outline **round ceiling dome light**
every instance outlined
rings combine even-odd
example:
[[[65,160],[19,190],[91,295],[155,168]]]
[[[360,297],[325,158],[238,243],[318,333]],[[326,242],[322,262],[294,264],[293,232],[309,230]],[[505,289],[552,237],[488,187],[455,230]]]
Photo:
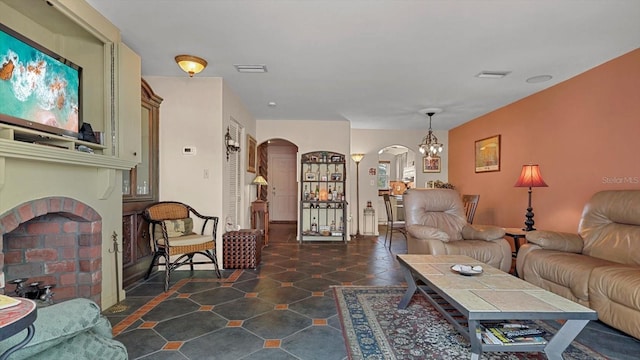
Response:
[[[526,80],[527,83],[539,83],[548,81],[552,79],[553,77],[550,75],[537,75],[539,76],[534,76],[527,79]]]
[[[190,77],[202,71],[207,65],[207,61],[199,57],[191,55],[179,55],[174,58],[176,62],[182,70],[188,73]]]

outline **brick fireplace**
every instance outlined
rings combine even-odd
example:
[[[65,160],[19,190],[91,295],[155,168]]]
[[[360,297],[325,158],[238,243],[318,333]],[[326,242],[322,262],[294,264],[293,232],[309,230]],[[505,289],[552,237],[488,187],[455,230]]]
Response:
[[[101,304],[102,278],[102,218],[94,209],[80,201],[66,197],[47,197],[26,202],[0,215],[0,233],[2,237],[0,244],[0,276],[6,285],[4,292],[10,295],[16,287],[10,281],[17,278],[29,278],[27,285],[38,280],[43,285],[54,284],[54,302],[80,297],[89,298]]]

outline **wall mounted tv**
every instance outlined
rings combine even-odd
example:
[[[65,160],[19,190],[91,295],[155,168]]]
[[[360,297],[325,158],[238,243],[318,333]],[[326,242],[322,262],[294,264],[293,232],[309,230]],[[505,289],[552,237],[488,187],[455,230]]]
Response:
[[[78,132],[82,124],[81,116],[82,112],[81,94],[82,68],[31,40],[21,35],[0,23],[0,122],[6,123],[61,135],[78,137]]]

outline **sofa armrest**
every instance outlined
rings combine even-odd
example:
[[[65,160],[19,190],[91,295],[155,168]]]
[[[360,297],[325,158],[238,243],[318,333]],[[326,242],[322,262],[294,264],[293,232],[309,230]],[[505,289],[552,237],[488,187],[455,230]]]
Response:
[[[582,253],[584,243],[582,239],[579,235],[571,233],[538,230],[538,231],[527,232],[526,237],[527,241],[537,245],[544,249],[575,253]]]
[[[492,241],[504,238],[505,234],[505,230],[503,228],[491,225],[474,225],[468,224],[463,227],[462,231],[462,235],[463,239],[468,240],[479,240]]]
[[[412,225],[406,228],[409,235],[417,239],[430,239],[439,240],[447,243],[450,239],[449,235],[445,232],[436,228],[430,226],[420,225]]]

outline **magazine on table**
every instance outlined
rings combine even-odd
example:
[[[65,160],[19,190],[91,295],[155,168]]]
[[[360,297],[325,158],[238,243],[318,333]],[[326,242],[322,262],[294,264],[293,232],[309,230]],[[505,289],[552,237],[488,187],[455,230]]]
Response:
[[[542,344],[546,344],[547,340],[543,336],[546,332],[534,325],[514,323],[483,323],[480,327],[480,336],[483,341],[488,344],[509,345],[521,345]]]

